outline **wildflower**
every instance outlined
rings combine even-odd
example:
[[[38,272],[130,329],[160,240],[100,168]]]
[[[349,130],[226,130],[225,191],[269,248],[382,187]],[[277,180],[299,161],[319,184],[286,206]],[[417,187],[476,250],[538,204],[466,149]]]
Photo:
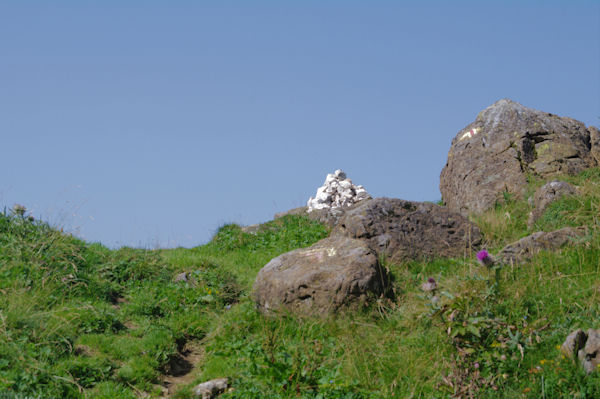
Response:
[[[474,364],[474,368],[477,369],[479,369],[480,366],[478,362],[475,362]]]
[[[26,207],[23,205],[19,204],[15,204],[13,207],[13,212],[17,215],[23,217],[26,211]]]
[[[494,261],[490,254],[489,254],[487,250],[482,250],[477,253],[477,258],[481,264],[487,267],[491,267],[494,263]]]
[[[426,292],[432,292],[436,290],[437,288],[437,284],[435,280],[431,276],[426,282],[421,285],[421,289]]]

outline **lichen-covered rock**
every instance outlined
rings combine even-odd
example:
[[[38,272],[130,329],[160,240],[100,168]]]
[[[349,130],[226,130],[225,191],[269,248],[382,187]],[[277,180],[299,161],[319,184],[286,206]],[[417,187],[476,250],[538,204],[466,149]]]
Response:
[[[567,182],[561,181],[552,181],[537,189],[533,196],[532,200],[534,208],[529,216],[528,225],[531,228],[534,224],[542,215],[550,204],[555,201],[566,195],[572,195],[576,194],[576,188]]]
[[[525,107],[508,99],[502,99],[482,111],[473,122],[456,135],[449,150],[447,163],[441,172],[440,189],[444,202],[450,209],[465,215],[472,213],[480,213],[490,208],[503,197],[503,192],[521,195],[527,186],[527,173],[545,177],[561,173],[574,174],[600,163],[600,138],[597,130],[571,118],[561,117]]]
[[[541,231],[532,234],[506,246],[502,249],[496,257],[500,263],[509,264],[518,264],[526,261],[542,250],[550,250],[559,248],[585,235],[587,229],[583,227],[575,228],[568,227],[550,232],[545,232]]]
[[[383,293],[387,279],[385,272],[380,266],[376,254],[362,241],[340,236],[333,236],[322,240],[308,248],[298,249],[281,255],[273,259],[260,270],[253,287],[253,296],[260,310],[266,313],[273,311],[288,311],[301,314],[322,314],[333,313],[344,307],[364,303],[372,296],[378,296]]]
[[[467,255],[481,243],[481,234],[478,228],[464,217],[443,207],[430,203],[414,202],[391,198],[376,198],[358,205],[352,209],[345,212],[332,234],[339,234],[363,240],[380,255],[384,255],[394,261],[441,257],[461,257]]]

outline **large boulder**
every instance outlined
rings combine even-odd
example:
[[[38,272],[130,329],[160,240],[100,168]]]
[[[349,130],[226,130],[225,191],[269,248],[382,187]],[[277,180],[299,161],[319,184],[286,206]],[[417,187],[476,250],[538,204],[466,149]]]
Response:
[[[575,174],[587,168],[595,166],[600,162],[600,139],[597,129],[593,127],[587,128],[582,122],[566,117],[562,117],[528,108],[508,99],[502,99],[482,111],[473,122],[458,133],[452,142],[446,166],[442,170],[440,180],[440,189],[445,204],[451,209],[464,215],[482,212],[490,208],[503,197],[504,192],[522,195],[527,186],[527,173],[545,177],[558,174]]]
[[[397,261],[441,257],[461,257],[469,254],[481,241],[481,234],[478,228],[464,217],[443,207],[430,203],[415,202],[391,198],[377,198],[365,202],[346,212],[339,222],[332,234],[339,234],[366,241],[372,249],[376,251],[378,255],[384,255],[393,261]]]
[[[519,264],[528,260],[542,250],[552,250],[557,249],[585,235],[588,229],[584,227],[573,228],[569,226],[555,231],[549,232],[538,231],[504,247],[496,257],[500,263],[509,264]]]
[[[333,313],[344,307],[366,303],[370,296],[378,296],[384,292],[386,278],[385,271],[380,267],[376,253],[362,241],[340,236],[334,236],[322,240],[308,248],[298,249],[281,255],[273,259],[260,270],[253,287],[253,296],[260,310],[266,313],[274,311],[288,311],[300,314],[322,314]]]

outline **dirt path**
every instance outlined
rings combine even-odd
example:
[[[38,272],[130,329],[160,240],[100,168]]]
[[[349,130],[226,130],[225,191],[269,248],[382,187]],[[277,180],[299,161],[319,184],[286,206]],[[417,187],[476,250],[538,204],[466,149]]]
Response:
[[[198,341],[191,341],[186,343],[180,351],[179,355],[172,360],[169,365],[169,370],[167,374],[165,374],[162,380],[162,384],[165,389],[163,391],[163,397],[171,397],[177,390],[181,386],[188,384],[193,381],[196,375],[194,372],[196,365],[201,361],[204,356],[204,350]]]

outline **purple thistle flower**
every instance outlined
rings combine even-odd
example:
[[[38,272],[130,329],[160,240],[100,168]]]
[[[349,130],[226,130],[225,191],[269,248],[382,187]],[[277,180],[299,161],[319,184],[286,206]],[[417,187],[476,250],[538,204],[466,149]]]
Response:
[[[436,290],[437,288],[437,284],[434,278],[430,277],[431,278],[428,278],[426,282],[421,285],[421,289],[426,292],[432,292]]]
[[[482,250],[477,253],[477,258],[482,265],[489,267],[493,265],[494,261],[490,254],[489,254],[487,250]]]

